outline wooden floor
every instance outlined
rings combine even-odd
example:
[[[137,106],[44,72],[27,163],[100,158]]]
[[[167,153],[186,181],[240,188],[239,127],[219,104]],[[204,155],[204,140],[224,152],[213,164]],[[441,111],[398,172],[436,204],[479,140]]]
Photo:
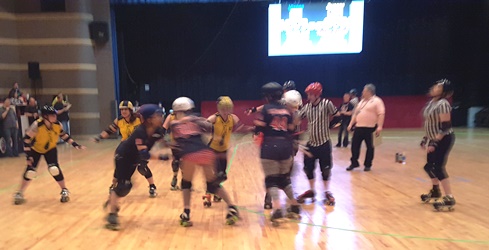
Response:
[[[489,151],[487,147],[489,139],[489,130],[478,129],[474,130],[458,129],[456,142],[447,166],[457,204],[454,212],[434,212],[431,205],[420,203],[419,195],[429,190],[431,185],[423,169],[425,154],[417,147],[422,134],[420,130],[388,130],[384,132],[383,144],[376,148],[373,171],[364,173],[361,168],[351,172],[344,171],[349,164],[350,150],[342,148],[333,150],[334,165],[331,188],[337,199],[336,207],[326,207],[320,201],[303,206],[301,223],[287,223],[275,228],[267,219],[269,212],[263,209],[264,182],[256,147],[249,136],[237,138],[229,156],[231,160],[229,179],[224,185],[241,209],[241,220],[234,226],[224,225],[225,203],[213,203],[212,208],[203,208],[201,198],[204,188],[201,174],[195,178],[191,215],[195,226],[188,228],[179,227],[178,218],[182,210],[182,196],[180,191],[170,191],[171,169],[169,162],[151,162],[150,167],[154,174],[159,193],[158,198],[148,198],[147,182],[138,174],[133,175],[134,188],[124,200],[120,214],[122,231],[110,231],[104,228],[106,212],[101,207],[106,198],[113,171],[113,153],[118,141],[108,140],[98,144],[79,140],[89,148],[84,151],[78,151],[68,146],[59,146],[59,161],[71,193],[71,202],[64,204],[59,202],[59,188],[47,171],[45,162],[40,163],[38,175],[26,191],[27,203],[16,207],[12,202],[12,196],[19,184],[24,170],[24,158],[0,158],[0,249],[233,249],[489,249]],[[299,193],[307,190],[307,181],[302,169],[302,154],[296,157],[293,178],[295,192]],[[407,156],[407,165],[394,163],[395,152],[404,152]],[[322,183],[318,181],[315,188],[322,192]],[[322,199],[321,192],[316,197]]]

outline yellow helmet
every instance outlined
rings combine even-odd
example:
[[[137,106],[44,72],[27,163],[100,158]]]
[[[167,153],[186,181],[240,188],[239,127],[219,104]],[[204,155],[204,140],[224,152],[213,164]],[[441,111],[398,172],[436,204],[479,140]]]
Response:
[[[232,109],[234,105],[232,99],[228,96],[222,96],[217,99],[217,105],[218,109],[223,109],[227,108]]]
[[[131,102],[127,100],[122,100],[124,101],[121,101],[119,105],[119,109],[126,108],[130,110],[134,110],[132,109],[134,108],[132,103]]]

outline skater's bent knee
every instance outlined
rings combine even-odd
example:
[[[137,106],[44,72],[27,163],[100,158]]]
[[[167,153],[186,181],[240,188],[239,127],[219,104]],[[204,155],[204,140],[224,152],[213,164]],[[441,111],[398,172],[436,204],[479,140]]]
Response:
[[[30,166],[25,170],[24,177],[23,175],[24,179],[24,180],[28,181],[34,179],[37,175],[36,169]]]
[[[280,187],[281,177],[280,175],[270,175],[265,178],[265,185],[267,189],[273,187]]]
[[[127,196],[132,188],[132,184],[131,181],[127,180],[121,180],[123,181],[119,181],[114,188],[114,191],[116,195],[120,197],[124,197]]]
[[[216,194],[218,190],[220,187],[219,183],[213,182],[208,182],[206,183],[207,185],[207,190],[209,193]]]
[[[184,189],[191,189],[192,185],[192,182],[188,181],[187,181],[182,178],[181,183],[181,188]]]
[[[61,170],[58,165],[59,164],[53,163],[48,165],[48,169],[49,173],[53,176],[56,181],[62,181],[64,178]]]

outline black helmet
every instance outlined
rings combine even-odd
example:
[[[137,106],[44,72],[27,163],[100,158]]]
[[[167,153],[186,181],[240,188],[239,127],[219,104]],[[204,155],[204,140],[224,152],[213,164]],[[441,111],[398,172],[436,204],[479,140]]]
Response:
[[[296,86],[294,81],[293,80],[290,80],[286,81],[283,85],[283,90],[287,90],[288,91],[292,90],[296,90]]]
[[[447,79],[443,79],[436,81],[435,84],[439,84],[443,86],[443,90],[442,95],[444,97],[448,97],[452,95],[454,90],[453,91],[453,87],[451,83],[452,82]]]
[[[54,108],[54,107],[48,105],[44,105],[41,109],[41,113],[44,117],[44,115],[57,114],[57,112]]]
[[[281,99],[283,92],[282,87],[279,83],[275,82],[270,82],[262,86],[261,90],[263,95],[270,101],[277,101]]]
[[[356,96],[357,94],[357,90],[354,88],[350,90],[349,93]]]

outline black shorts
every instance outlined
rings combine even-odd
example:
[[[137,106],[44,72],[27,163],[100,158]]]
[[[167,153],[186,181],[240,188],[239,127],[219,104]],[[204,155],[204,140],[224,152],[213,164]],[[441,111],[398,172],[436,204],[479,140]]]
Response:
[[[131,180],[131,178],[135,171],[137,167],[137,163],[133,160],[127,159],[120,155],[116,154],[115,159],[115,164],[114,179],[115,177],[118,181],[125,180]]]

